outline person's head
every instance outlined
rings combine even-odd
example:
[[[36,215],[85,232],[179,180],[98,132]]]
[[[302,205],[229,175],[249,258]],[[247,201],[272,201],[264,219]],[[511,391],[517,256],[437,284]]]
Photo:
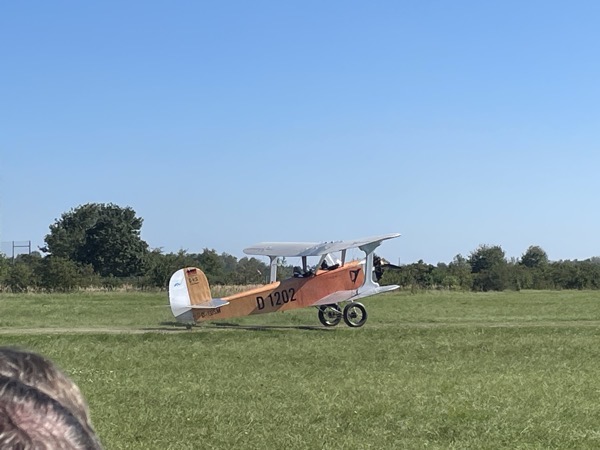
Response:
[[[94,433],[81,423],[79,419],[66,407],[52,397],[30,385],[24,383],[18,379],[0,375],[0,449],[39,450],[51,449],[56,450],[74,450],[83,449],[89,450],[102,449]]]
[[[69,410],[84,426],[93,432],[88,406],[78,386],[67,376],[50,360],[38,354],[32,352],[10,347],[0,347],[0,375],[18,380],[24,384],[35,388],[54,399]]]

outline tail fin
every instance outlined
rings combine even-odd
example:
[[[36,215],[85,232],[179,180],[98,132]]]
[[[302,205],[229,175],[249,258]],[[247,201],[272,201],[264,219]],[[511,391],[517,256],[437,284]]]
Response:
[[[179,321],[186,322],[190,322],[194,321],[192,310],[196,308],[205,309],[217,308],[229,303],[220,299],[212,299],[209,285],[206,276],[200,269],[192,267],[188,267],[177,271],[171,276],[169,284],[169,297],[171,309],[173,314]]]

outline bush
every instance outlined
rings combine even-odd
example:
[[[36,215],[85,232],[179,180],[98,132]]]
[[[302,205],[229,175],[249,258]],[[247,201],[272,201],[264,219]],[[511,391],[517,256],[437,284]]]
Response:
[[[17,293],[26,292],[29,287],[36,287],[33,278],[33,271],[30,266],[24,263],[16,263],[10,267],[6,280],[6,284],[12,292]]]

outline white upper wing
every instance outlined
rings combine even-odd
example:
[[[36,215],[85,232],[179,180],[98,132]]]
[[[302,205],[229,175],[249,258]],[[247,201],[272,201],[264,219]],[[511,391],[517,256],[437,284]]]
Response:
[[[398,237],[400,233],[393,233],[389,234],[355,240],[337,241],[317,243],[315,242],[266,242],[257,244],[243,250],[245,254],[253,255],[291,257],[318,256],[330,253],[363,246],[368,244]]]
[[[316,246],[321,245],[317,242],[262,242],[254,245],[243,250],[245,254],[253,255],[289,257],[300,256],[305,252],[308,251]]]

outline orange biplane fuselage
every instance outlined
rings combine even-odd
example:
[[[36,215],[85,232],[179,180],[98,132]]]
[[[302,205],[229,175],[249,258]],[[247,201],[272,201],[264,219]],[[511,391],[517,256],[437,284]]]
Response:
[[[323,299],[331,295],[345,296],[344,300],[349,298],[364,283],[364,271],[358,261],[352,261],[339,268],[332,270],[318,270],[315,275],[299,278],[290,278],[275,282],[221,299],[230,303],[210,310],[193,309],[192,314],[195,322],[274,312],[314,306],[316,299]],[[200,280],[195,284],[194,276],[205,276],[199,269],[186,269],[193,271],[186,277],[191,298],[196,297],[192,293],[203,284]],[[202,295],[195,298],[207,298]]]

